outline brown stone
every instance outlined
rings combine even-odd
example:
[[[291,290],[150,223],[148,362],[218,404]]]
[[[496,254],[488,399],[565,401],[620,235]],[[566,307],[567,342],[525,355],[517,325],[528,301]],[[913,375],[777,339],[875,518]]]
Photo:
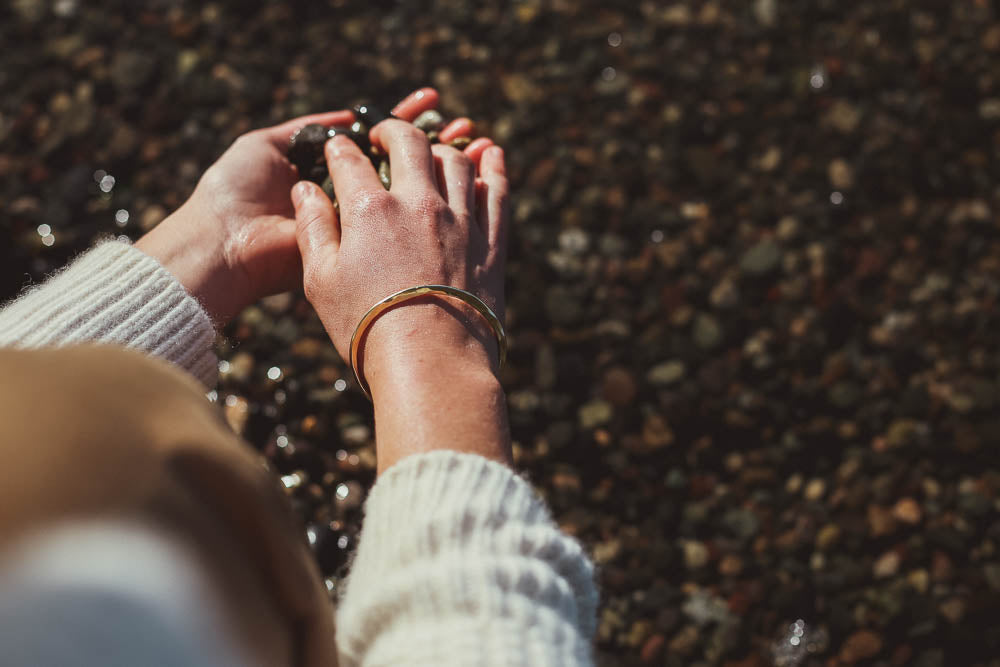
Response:
[[[917,501],[910,497],[906,497],[897,502],[892,511],[893,517],[902,522],[913,525],[919,523],[922,518],[922,511]]]
[[[880,635],[870,630],[859,630],[846,639],[841,648],[839,656],[841,661],[848,664],[853,664],[859,661],[869,659],[879,654],[882,648],[883,642]]]
[[[626,406],[634,400],[637,390],[636,382],[631,372],[624,368],[615,366],[605,372],[602,384],[602,392],[605,399],[610,403],[616,406]]]
[[[647,638],[640,652],[640,659],[645,663],[651,663],[657,660],[661,653],[666,640],[664,636],[660,634],[654,634]]]
[[[884,507],[877,505],[869,505],[867,513],[868,517],[869,531],[872,537],[880,537],[891,534],[896,528],[896,522],[891,511]]]

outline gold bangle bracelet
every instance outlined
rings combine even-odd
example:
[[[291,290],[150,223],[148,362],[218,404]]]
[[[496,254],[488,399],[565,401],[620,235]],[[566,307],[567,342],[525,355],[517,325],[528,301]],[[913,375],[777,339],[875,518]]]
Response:
[[[443,295],[464,302],[476,310],[487,322],[493,331],[498,343],[500,368],[505,365],[507,354],[507,337],[503,326],[496,314],[479,298],[470,292],[450,286],[442,285],[422,285],[401,290],[379,301],[369,309],[357,326],[350,342],[350,362],[358,383],[368,398],[372,400],[370,392],[358,369],[360,343],[364,333],[376,318],[386,310],[405,301],[430,294]]]

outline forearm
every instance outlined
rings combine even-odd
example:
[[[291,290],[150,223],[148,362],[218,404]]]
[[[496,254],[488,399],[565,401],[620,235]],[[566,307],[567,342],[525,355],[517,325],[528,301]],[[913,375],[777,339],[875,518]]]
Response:
[[[590,664],[597,598],[592,565],[577,542],[560,531],[531,487],[512,472],[505,397],[497,377],[497,346],[476,316],[431,300],[390,311],[371,330],[364,372],[372,391],[375,408],[379,478],[367,502],[361,541],[338,617],[338,641],[343,665]]]
[[[364,370],[373,395],[379,472],[383,472],[406,456],[442,449],[475,454],[509,465],[511,458],[505,396],[496,374],[496,347],[487,328],[477,320],[477,315],[457,310],[438,301],[411,304],[382,315],[387,320],[373,325]]]
[[[190,222],[192,214],[186,207],[182,208],[137,241],[135,247],[155,259],[181,283],[189,294],[195,295],[216,326],[220,327],[237,313],[238,308],[229,306],[233,296],[225,279],[228,273],[220,260],[222,253],[214,239],[207,239],[202,235],[192,239],[192,231],[199,228]]]

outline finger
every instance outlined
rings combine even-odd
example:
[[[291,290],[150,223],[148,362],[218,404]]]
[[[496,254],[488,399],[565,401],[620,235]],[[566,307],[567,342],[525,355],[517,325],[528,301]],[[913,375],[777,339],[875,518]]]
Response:
[[[482,154],[486,149],[494,144],[490,138],[486,137],[482,137],[473,141],[464,149],[464,153],[471,159],[473,163],[478,169]]]
[[[488,239],[491,251],[499,253],[502,258],[505,252],[508,211],[508,200],[509,186],[506,174],[503,150],[497,146],[493,146],[486,149],[481,157],[480,168],[481,178],[486,187],[485,200],[486,226]]]
[[[452,147],[441,144],[431,146],[432,153],[440,163],[439,180],[439,189],[452,210],[458,215],[470,216],[475,214],[475,167],[470,159],[460,151]]]
[[[434,88],[426,87],[413,92],[398,104],[394,108],[391,113],[399,119],[411,122],[422,113],[437,106],[439,98],[438,92]]]
[[[432,187],[436,189],[434,163],[429,142],[425,134],[410,124],[401,120],[389,119],[380,124],[379,146],[388,152],[392,169],[392,183],[390,191]]]
[[[469,118],[462,117],[454,120],[450,123],[439,133],[438,138],[439,141],[446,144],[459,137],[466,136],[471,137],[474,131],[474,125]]]
[[[291,136],[298,130],[307,125],[316,123],[324,126],[343,125],[349,125],[354,122],[354,113],[348,110],[335,111],[308,115],[293,119],[272,127],[264,128],[260,130],[263,135],[283,152],[287,150]]]
[[[384,188],[371,162],[354,142],[344,135],[337,135],[327,142],[325,148],[326,159],[336,197],[341,204],[359,200],[377,193],[384,193]]]
[[[340,232],[338,217],[331,201],[317,184],[307,181],[300,181],[292,189],[292,200],[295,211],[295,237],[304,264],[324,253],[334,252],[339,248]]]

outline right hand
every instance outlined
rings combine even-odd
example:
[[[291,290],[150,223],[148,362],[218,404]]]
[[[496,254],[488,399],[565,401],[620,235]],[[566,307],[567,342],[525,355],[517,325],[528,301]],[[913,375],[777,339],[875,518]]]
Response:
[[[349,345],[357,324],[373,304],[401,289],[424,284],[448,284],[475,293],[503,319],[504,302],[503,287],[508,188],[502,148],[491,146],[480,154],[478,168],[473,159],[454,148],[439,144],[430,146],[425,134],[406,122],[389,119],[372,130],[372,141],[388,152],[392,168],[392,188],[386,192],[368,158],[348,139],[339,135],[327,143],[326,154],[340,213],[319,187],[305,180],[293,188],[298,244],[302,257],[305,292],[342,357],[349,360]],[[463,304],[443,297],[422,297],[385,312],[369,327],[361,359],[374,393],[375,366],[418,359],[433,369],[431,360],[472,359],[495,370],[498,352],[492,334],[479,315]]]

